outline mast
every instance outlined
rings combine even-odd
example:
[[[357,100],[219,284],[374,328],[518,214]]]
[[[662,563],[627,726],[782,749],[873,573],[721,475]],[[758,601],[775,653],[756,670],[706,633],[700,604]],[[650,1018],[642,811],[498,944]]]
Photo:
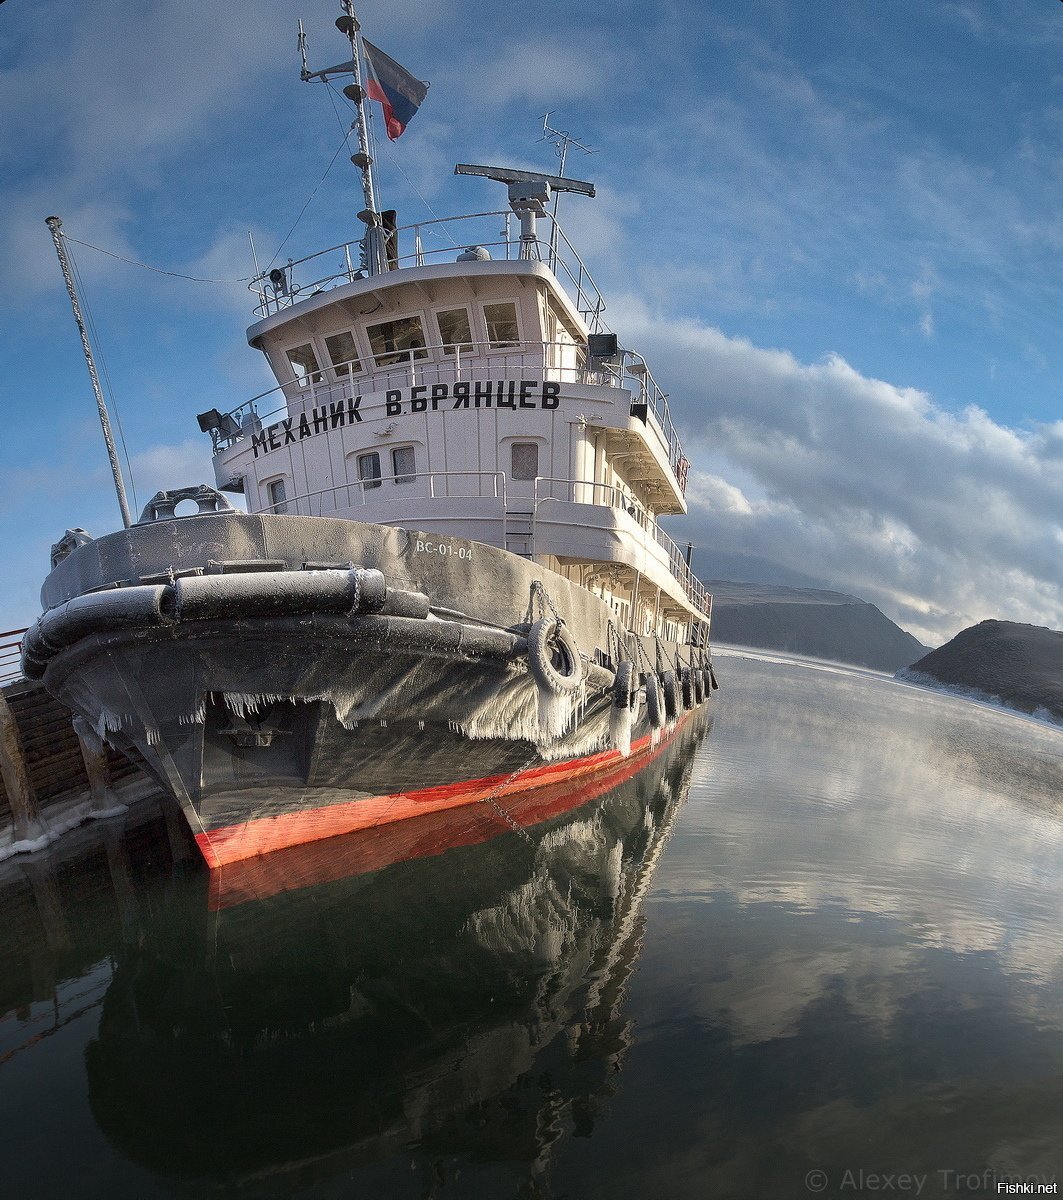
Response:
[[[109,416],[100,383],[72,272],[63,242],[62,221],[56,216],[49,216],[46,221],[52,236],[81,340],[82,347],[97,405],[100,421],[110,463],[124,526],[127,530],[133,524],[129,508],[122,474],[112,434]]]
[[[309,71],[306,50],[307,41],[301,19],[298,24],[300,54],[302,62],[301,78],[306,82],[315,79],[327,83],[330,76],[337,74],[353,74],[354,82],[343,89],[343,94],[355,104],[356,118],[353,127],[357,129],[359,149],[350,159],[360,172],[365,208],[357,215],[367,226],[364,242],[365,252],[365,268],[368,275],[380,274],[387,270],[383,233],[377,203],[373,170],[372,146],[366,109],[366,95],[363,83],[363,50],[359,23],[355,13],[353,0],[341,0],[342,14],[336,21],[336,26],[348,39],[351,50],[351,61],[314,72]]]

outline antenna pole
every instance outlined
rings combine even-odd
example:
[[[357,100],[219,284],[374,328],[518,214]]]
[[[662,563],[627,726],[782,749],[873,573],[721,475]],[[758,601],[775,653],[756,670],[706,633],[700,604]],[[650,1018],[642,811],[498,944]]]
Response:
[[[57,216],[49,216],[46,221],[52,236],[80,336],[82,347],[97,405],[101,425],[114,480],[119,505],[124,525],[127,529],[133,524],[126,495],[125,487],[113,438],[108,414],[72,273],[63,241],[62,222]]]
[[[543,136],[538,140],[548,140],[553,144],[560,161],[558,175],[563,178],[569,146],[574,145],[589,155],[598,152],[582,144],[568,132],[555,129],[548,124],[554,110],[543,115]],[[556,261],[558,235],[557,216],[560,193],[555,191],[551,225],[550,248],[551,269]]]
[[[372,141],[366,106],[366,93],[363,85],[365,58],[359,25],[352,0],[341,0],[342,15],[336,20],[336,26],[348,39],[351,51],[351,61],[317,71],[309,70],[306,51],[307,38],[300,20],[298,47],[301,60],[301,77],[303,81],[318,80],[328,83],[329,77],[340,74],[353,74],[354,83],[343,89],[344,95],[355,104],[356,120],[350,128],[357,129],[359,150],[351,159],[361,175],[365,209],[357,215],[368,227],[363,241],[366,271],[372,276],[388,270],[381,219],[377,206],[373,170]]]

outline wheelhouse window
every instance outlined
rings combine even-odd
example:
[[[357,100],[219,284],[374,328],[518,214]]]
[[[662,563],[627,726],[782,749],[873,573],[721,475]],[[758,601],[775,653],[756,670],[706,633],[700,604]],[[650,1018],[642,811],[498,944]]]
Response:
[[[438,312],[436,316],[442,345],[446,354],[454,354],[456,349],[472,350],[472,335],[468,309],[462,307]]]
[[[285,481],[281,478],[268,482],[267,491],[270,511],[276,514],[282,514],[288,511]]]
[[[391,452],[394,484],[404,484],[413,481],[416,473],[415,456],[415,449],[411,445],[401,447],[394,447]]]
[[[359,455],[357,459],[358,476],[363,486],[363,491],[381,487],[381,466],[379,453],[375,451]]]
[[[290,365],[300,386],[305,386],[309,383],[320,383],[322,378],[318,361],[313,347],[310,342],[296,347],[288,349],[286,353]]]
[[[369,326],[367,331],[375,362],[379,366],[388,366],[416,359],[427,358],[426,342],[420,317],[412,316]]]
[[[538,477],[539,447],[537,442],[513,442],[511,449],[511,479],[518,481],[530,481]]]
[[[356,343],[351,332],[346,331],[325,337],[325,344],[333,367],[338,375],[347,375],[361,370]]]
[[[518,345],[519,335],[515,302],[505,302],[484,305],[484,312],[487,326],[488,338],[492,348],[504,348]]]

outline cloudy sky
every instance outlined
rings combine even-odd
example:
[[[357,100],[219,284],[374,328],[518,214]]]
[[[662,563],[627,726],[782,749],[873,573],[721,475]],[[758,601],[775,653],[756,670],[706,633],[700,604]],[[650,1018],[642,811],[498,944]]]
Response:
[[[498,202],[491,185],[450,175],[454,161],[506,161],[552,170],[556,161],[537,137],[544,110],[599,152],[570,159],[569,173],[596,180],[598,200],[569,199],[565,221],[610,299],[610,317],[624,341],[647,352],[685,430],[693,465],[690,529],[701,574],[836,587],[865,597],[928,642],[990,615],[1063,627],[1063,429],[1058,398],[1063,353],[1054,323],[1063,295],[1063,7],[1055,0],[815,0],[720,0],[599,3],[582,15],[554,0],[517,12],[470,0],[441,5],[365,0],[359,9],[369,36],[433,87],[405,137],[381,152],[381,188],[404,222]],[[0,5],[0,369],[3,571],[0,624],[11,629],[33,619],[50,544],[70,525],[105,533],[118,518],[88,382],[44,218],[57,212],[70,235],[165,269],[222,280],[250,275],[248,229],[267,260],[291,228],[341,142],[329,91],[298,83],[293,19],[305,18],[315,64],[343,58],[333,0],[177,0],[11,1]],[[195,412],[233,406],[269,383],[242,336],[251,314],[244,284],[193,284],[74,248],[142,503],[158,486],[212,478]],[[295,257],[352,236],[361,202],[353,173],[341,153],[283,249]]]

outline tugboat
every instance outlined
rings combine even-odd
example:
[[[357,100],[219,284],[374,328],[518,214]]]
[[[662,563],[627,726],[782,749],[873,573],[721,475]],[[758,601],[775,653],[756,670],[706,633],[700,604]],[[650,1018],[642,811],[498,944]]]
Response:
[[[350,61],[312,73],[300,27],[304,81],[349,74],[365,208],[363,237],[262,272],[251,284],[258,301],[247,342],[266,357],[278,386],[224,413],[212,408],[197,419],[214,446],[215,483],[157,493],[136,523],[97,539],[73,528],[54,546],[39,618],[24,641],[23,668],[109,740],[137,750],[180,804],[210,867],[422,813],[478,802],[501,808],[507,796],[609,770],[623,757],[646,755],[707,700],[716,683],[709,651],[711,598],[658,518],[685,512],[686,459],[663,393],[645,362],[606,326],[604,299],[547,206],[561,192],[594,197],[593,185],[559,175],[459,163],[456,174],[488,177],[508,189],[508,210],[399,226],[376,200],[367,99],[382,103],[389,138],[400,135],[427,89],[362,36],[350,0],[337,24],[350,44]],[[50,218],[57,249],[64,262],[61,223]],[[225,494],[241,494],[248,511],[236,510]]]

